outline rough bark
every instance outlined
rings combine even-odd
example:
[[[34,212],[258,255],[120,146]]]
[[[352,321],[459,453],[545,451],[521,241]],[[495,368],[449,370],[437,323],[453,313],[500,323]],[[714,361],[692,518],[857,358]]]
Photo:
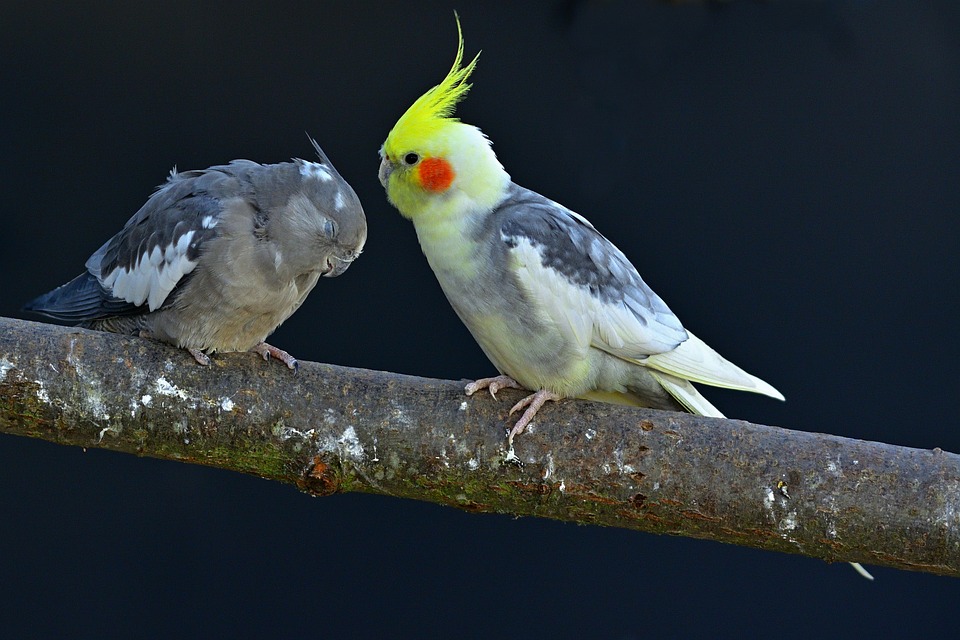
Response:
[[[533,429],[516,440],[522,466],[504,462],[506,411],[522,393],[503,390],[500,403],[483,394],[467,399],[461,383],[303,362],[298,376],[277,362],[266,363],[253,354],[218,354],[209,368],[197,365],[188,353],[149,340],[0,318],[0,431],[83,447],[96,447],[235,470],[289,483],[315,495],[358,491],[425,500],[472,511],[511,513],[701,538],[839,561],[859,562],[957,576],[960,571],[960,456],[727,420],[575,401],[546,405]]]

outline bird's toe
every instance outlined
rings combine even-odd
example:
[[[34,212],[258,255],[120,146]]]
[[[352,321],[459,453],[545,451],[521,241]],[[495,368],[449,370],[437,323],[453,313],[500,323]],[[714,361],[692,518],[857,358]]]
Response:
[[[271,345],[265,342],[261,342],[250,350],[261,355],[266,360],[275,359],[285,364],[290,369],[297,373],[299,372],[299,363],[297,359],[287,352]]]
[[[193,356],[197,363],[204,366],[209,366],[211,363],[209,356],[202,351],[198,349],[188,348],[189,353]]]

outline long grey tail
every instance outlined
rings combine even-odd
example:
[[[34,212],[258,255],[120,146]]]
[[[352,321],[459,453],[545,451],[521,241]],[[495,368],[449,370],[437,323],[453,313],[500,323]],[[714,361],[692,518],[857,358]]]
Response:
[[[139,312],[137,306],[112,296],[103,288],[97,278],[87,271],[67,283],[30,301],[22,309],[65,322],[74,324],[101,318],[134,314]]]

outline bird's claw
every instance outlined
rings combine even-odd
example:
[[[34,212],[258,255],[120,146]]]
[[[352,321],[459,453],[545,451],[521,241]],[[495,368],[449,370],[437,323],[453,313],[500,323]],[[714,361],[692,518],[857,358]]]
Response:
[[[512,406],[508,413],[511,416],[516,412],[529,406],[534,400],[536,394],[532,394],[522,399]]]
[[[513,449],[513,441],[516,436],[522,433],[545,402],[561,400],[562,396],[547,390],[541,389],[535,393],[528,395],[512,406],[508,414],[512,416],[516,412],[522,409],[526,409],[523,414],[513,427],[508,431],[508,450],[505,461],[513,463],[519,461]],[[486,387],[495,400],[497,391],[506,388],[526,389],[510,376],[501,375],[496,377],[479,379],[466,385],[464,389],[466,394],[470,396]]]
[[[296,358],[287,352],[271,345],[265,342],[261,342],[250,350],[261,355],[266,360],[275,359],[284,363],[289,369],[294,370],[295,374],[299,372],[299,363]]]
[[[541,407],[548,401],[556,401],[562,399],[562,396],[546,390],[541,390],[522,399],[513,406],[509,411],[509,415],[513,415],[516,412],[522,409],[526,409],[523,414],[508,433],[508,445],[512,451],[513,445],[513,441],[516,436],[522,433],[531,422]]]
[[[475,393],[485,388],[489,391],[490,395],[496,400],[496,393],[502,389],[509,388],[523,389],[525,388],[509,376],[500,375],[495,377],[479,379],[466,385],[464,389],[466,395],[471,396]]]
[[[198,349],[188,348],[189,353],[193,356],[197,363],[204,366],[209,366],[211,363],[210,357],[201,350]]]

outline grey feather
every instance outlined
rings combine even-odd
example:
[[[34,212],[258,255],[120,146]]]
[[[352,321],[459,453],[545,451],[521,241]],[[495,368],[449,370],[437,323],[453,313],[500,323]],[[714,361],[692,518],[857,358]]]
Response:
[[[301,305],[320,277],[341,275],[359,254],[366,240],[366,220],[357,196],[314,142],[322,164],[299,160],[267,166],[244,159],[202,170],[174,172],[117,234],[100,247],[86,262],[87,271],[67,284],[32,301],[24,308],[47,316],[100,329],[125,332],[147,331],[158,339],[200,352],[247,350],[259,344]]]
[[[100,285],[99,280],[88,272],[84,272],[69,282],[33,300],[24,306],[24,310],[30,311],[70,323],[79,323],[99,317],[106,313],[112,316],[123,316],[140,314],[139,308],[135,305],[114,297]]]
[[[688,338],[680,321],[661,298],[643,281],[635,268],[618,248],[591,225],[586,219],[563,206],[528,189],[511,183],[504,200],[491,217],[491,223],[499,227],[501,236],[508,247],[515,248],[519,239],[525,239],[538,250],[543,266],[563,276],[571,285],[588,290],[591,296],[608,305],[622,305],[632,313],[636,321],[647,329],[651,348],[632,354],[635,358],[672,349]]]

